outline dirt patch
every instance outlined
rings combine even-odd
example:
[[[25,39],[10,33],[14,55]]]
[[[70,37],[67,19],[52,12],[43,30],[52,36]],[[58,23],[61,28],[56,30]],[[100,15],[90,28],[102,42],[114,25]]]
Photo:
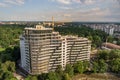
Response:
[[[79,74],[73,77],[72,80],[120,80],[120,75],[115,74],[111,73],[99,73],[95,74]]]

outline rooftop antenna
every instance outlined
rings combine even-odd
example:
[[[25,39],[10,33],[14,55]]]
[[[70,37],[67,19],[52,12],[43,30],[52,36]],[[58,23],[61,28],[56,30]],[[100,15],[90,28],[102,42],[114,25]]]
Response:
[[[54,17],[52,15],[52,26],[54,32]]]

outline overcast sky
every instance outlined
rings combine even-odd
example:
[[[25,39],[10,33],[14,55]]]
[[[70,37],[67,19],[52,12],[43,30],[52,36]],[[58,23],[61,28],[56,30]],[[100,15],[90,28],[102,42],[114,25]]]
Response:
[[[120,0],[0,0],[0,21],[34,21],[47,21],[51,20],[51,17],[54,16],[54,19],[57,21],[100,21],[105,22],[103,21],[112,22],[120,22]]]

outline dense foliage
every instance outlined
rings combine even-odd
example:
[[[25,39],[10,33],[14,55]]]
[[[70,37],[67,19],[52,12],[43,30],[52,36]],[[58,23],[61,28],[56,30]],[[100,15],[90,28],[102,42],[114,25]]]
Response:
[[[15,48],[8,47],[10,48],[6,48],[4,51],[0,51],[0,80],[17,80],[13,75],[14,72],[16,72],[16,62],[19,58],[20,60],[20,52],[19,47],[13,47]]]
[[[0,25],[0,80],[18,80],[14,77],[13,73],[17,72],[16,71],[16,63],[19,58],[20,60],[20,50],[18,46],[19,46],[19,36],[21,33],[25,25]]]
[[[103,72],[103,73],[107,71],[115,72],[116,73],[120,73],[120,50],[113,50],[109,51],[105,50],[101,50],[100,52],[99,50],[97,57],[93,62],[93,71],[96,72]]]
[[[7,48],[9,46],[15,46],[19,44],[19,37],[22,32],[24,27],[26,26],[24,25],[0,25],[0,47],[5,48]]]

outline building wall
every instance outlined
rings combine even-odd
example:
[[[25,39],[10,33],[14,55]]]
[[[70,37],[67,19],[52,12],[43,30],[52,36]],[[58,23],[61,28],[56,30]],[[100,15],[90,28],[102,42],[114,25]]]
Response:
[[[29,62],[30,63],[29,57],[28,53],[29,55],[29,51],[26,45],[26,42],[24,41],[26,41],[24,37],[22,36],[20,36],[20,44],[21,58],[21,67],[22,67],[28,72],[30,72],[30,66]]]
[[[25,52],[25,41],[23,37],[21,35],[20,40],[20,45],[21,57],[21,66],[24,67],[25,67],[26,62],[25,57],[26,59]]]
[[[63,69],[66,67],[67,61],[67,42],[66,38],[63,38],[62,41],[62,48],[61,59],[62,57],[61,61],[61,65]]]
[[[89,60],[90,58],[90,49],[91,47],[90,46],[91,44],[89,40],[85,38],[77,38],[79,37],[74,38],[68,37],[67,40],[67,54],[68,58],[67,59],[67,63],[73,64],[74,63],[81,60]]]
[[[53,71],[57,69],[55,68],[59,67],[57,66],[61,64],[61,46],[62,44],[61,37],[58,32],[52,32],[51,34],[52,36],[51,35],[51,40],[50,44],[51,42],[50,47],[52,52],[50,54],[49,67],[49,71]]]

